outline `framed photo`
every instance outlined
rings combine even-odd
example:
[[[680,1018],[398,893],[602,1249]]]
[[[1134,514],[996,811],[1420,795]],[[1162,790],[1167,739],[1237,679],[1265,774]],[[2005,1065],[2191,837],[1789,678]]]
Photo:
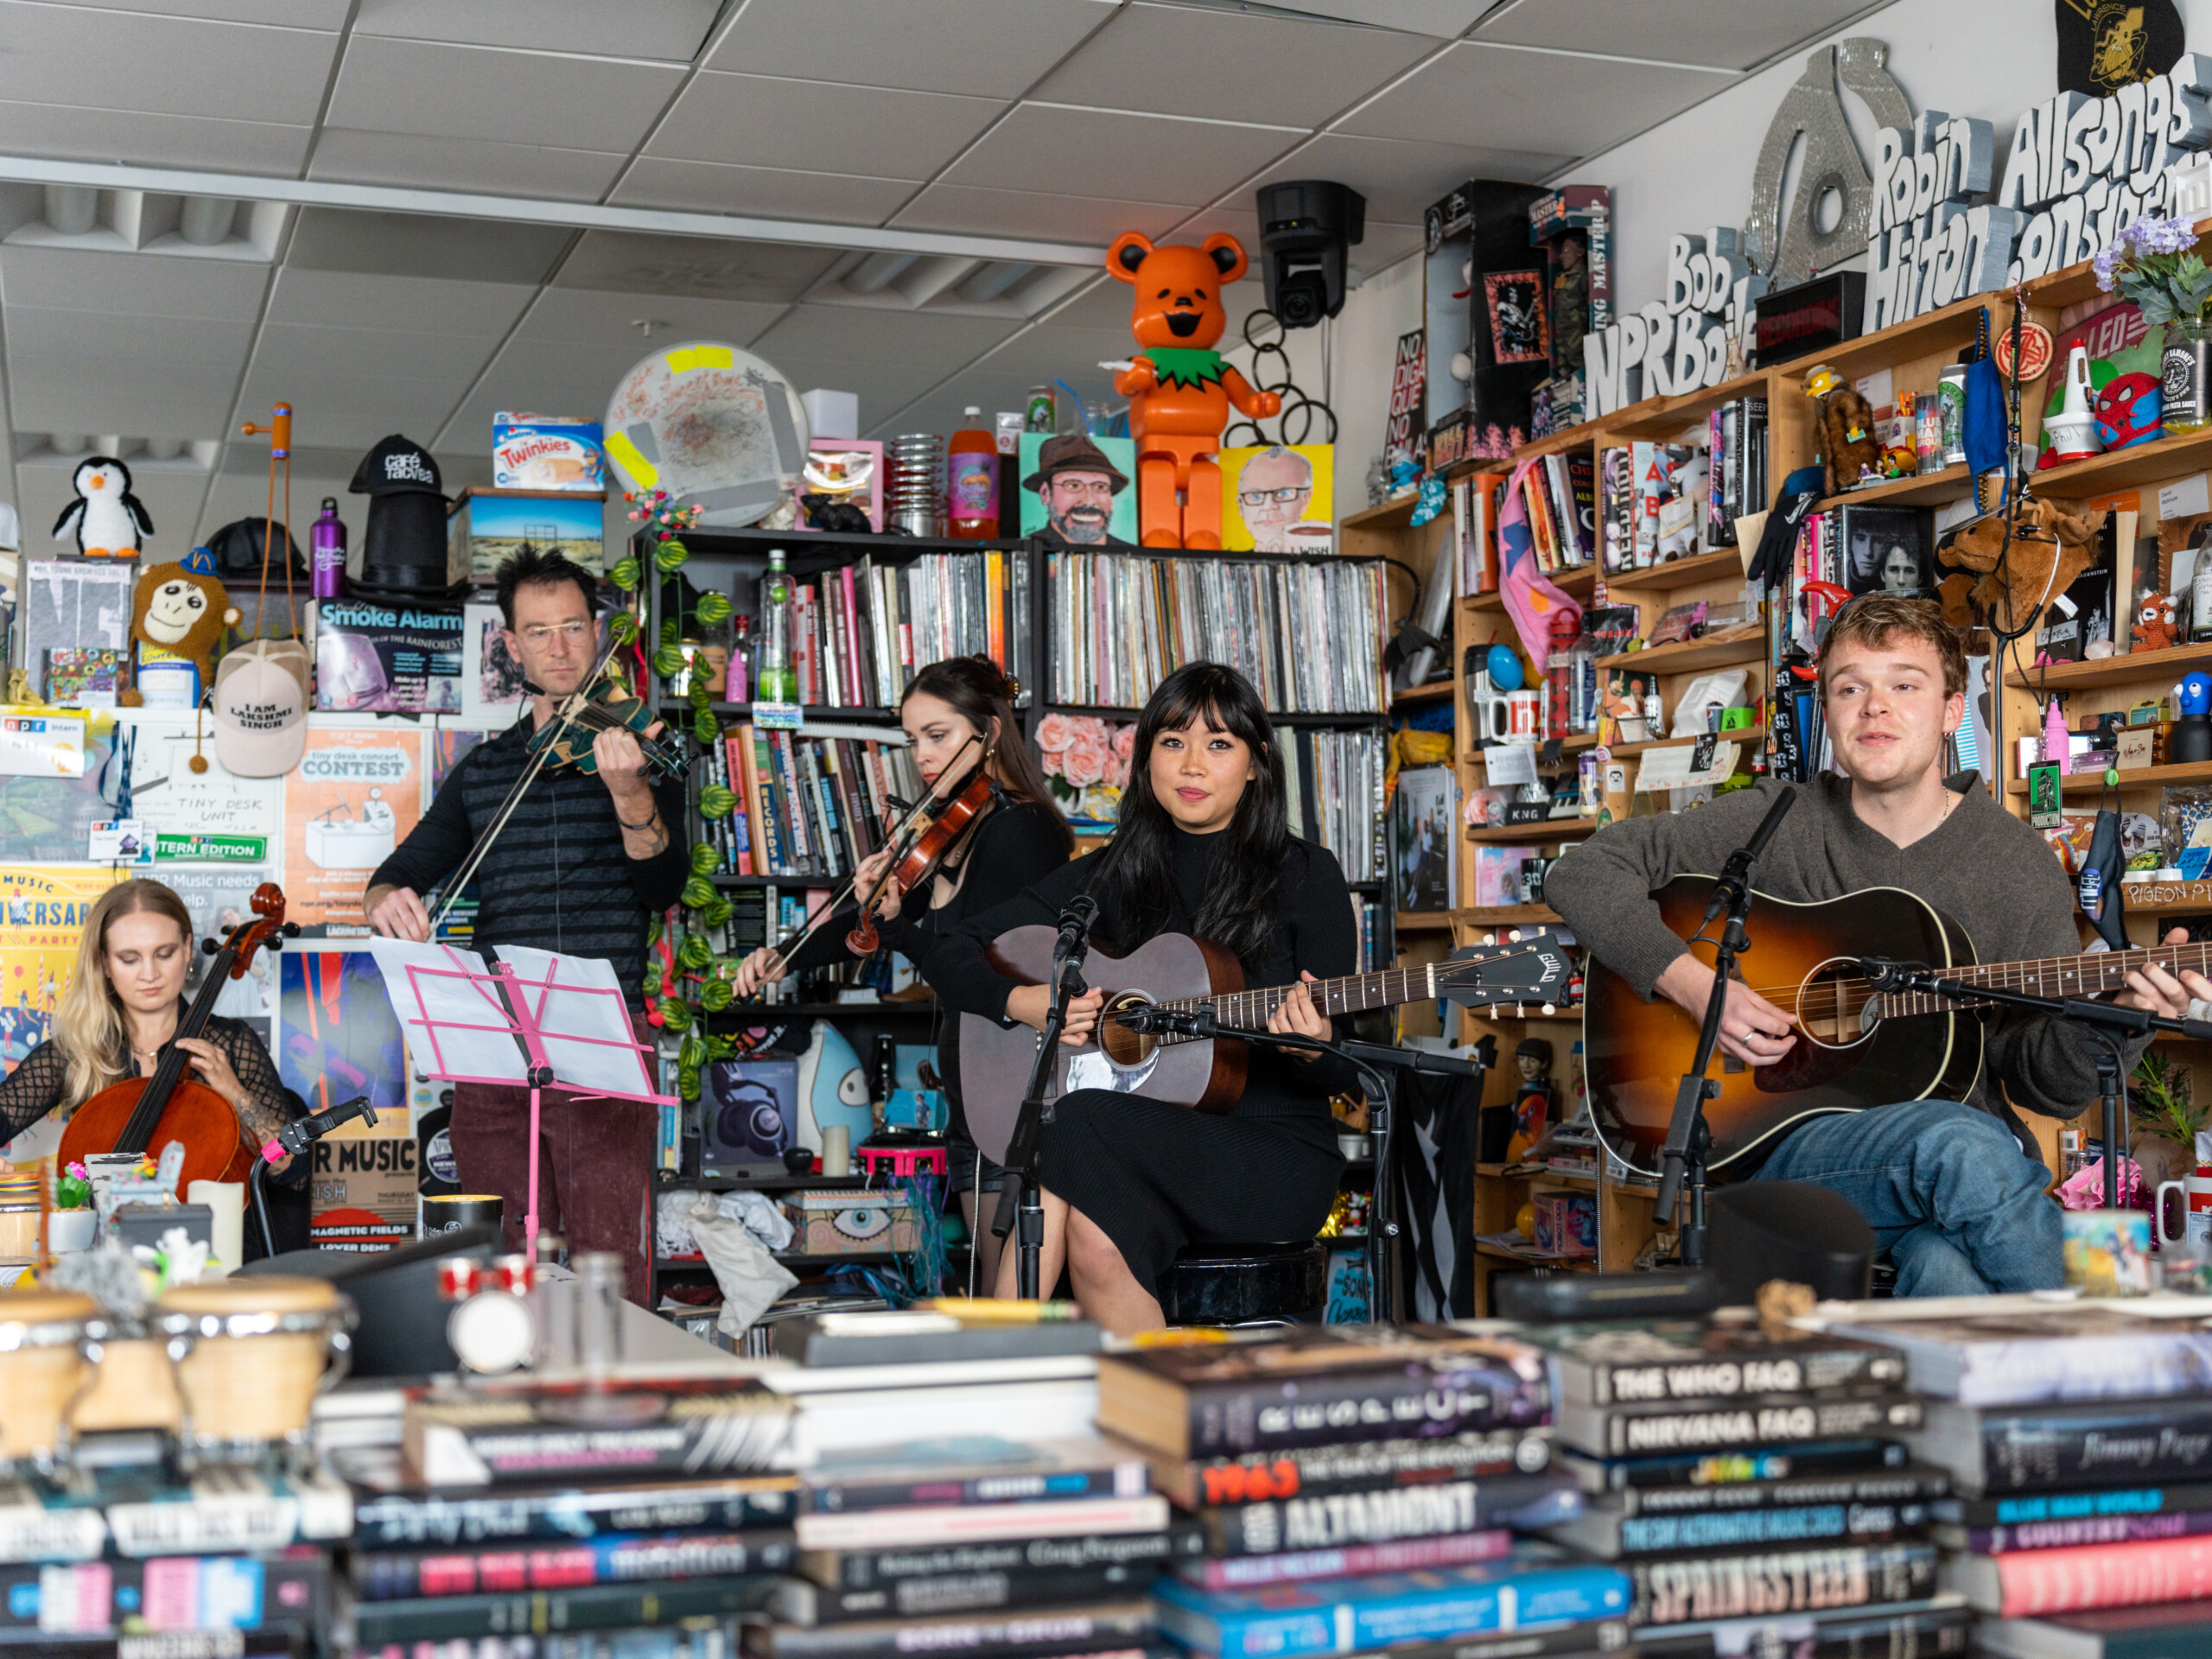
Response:
[[[1932,594],[1935,581],[1932,517],[1926,509],[1846,505],[1841,511],[1843,539],[1847,562],[1847,588],[1853,596],[1880,591],[1897,595]]]
[[[1545,273],[1538,269],[1508,272],[1485,273],[1483,278],[1495,360],[1500,364],[1531,362],[1549,364],[1549,340]]]

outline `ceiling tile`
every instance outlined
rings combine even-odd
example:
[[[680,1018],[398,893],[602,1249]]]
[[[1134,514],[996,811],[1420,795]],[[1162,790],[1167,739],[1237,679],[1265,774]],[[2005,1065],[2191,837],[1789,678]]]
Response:
[[[1211,201],[1266,164],[1302,135],[1293,131],[1115,111],[1024,104],[942,176],[944,183],[1012,190],[1050,190],[1111,200],[1168,200],[1196,207]]]
[[[1443,37],[1457,36],[1489,10],[1499,3],[1499,0],[1272,0],[1276,8],[1382,28],[1420,32]]]
[[[434,278],[321,270],[289,265],[279,271],[266,315],[269,322],[343,328],[390,329],[467,337],[499,337],[511,328],[537,289],[530,285],[450,281]]]
[[[635,149],[682,79],[682,69],[664,64],[357,36],[349,41],[326,119],[330,126],[627,153]]]
[[[12,245],[0,247],[0,292],[10,311],[20,306],[154,317],[198,318],[251,323],[259,314],[270,273],[265,266],[236,262],[178,258],[123,252],[84,252],[68,249]]]
[[[326,366],[321,372],[288,372],[256,363],[239,397],[242,409],[264,407],[279,399],[293,402],[296,410],[294,429],[301,443],[364,451],[393,431],[402,432],[419,442],[428,442],[442,426],[468,385],[466,375],[443,385],[416,378],[402,378],[339,372]],[[484,446],[489,449],[489,423],[483,428]]]
[[[1499,7],[1476,31],[1474,39],[1745,70],[1840,27],[1867,9],[1865,0],[1765,0],[1753,7],[1715,7],[1707,0],[1639,0],[1631,28],[1624,28],[1617,0],[1521,0],[1520,3]]]
[[[538,283],[575,235],[567,228],[310,207],[301,211],[287,256],[287,264],[312,269],[511,283]]]
[[[890,418],[899,408],[926,393],[959,365],[957,362],[936,365],[896,365],[836,359],[773,359],[776,367],[802,391],[820,388],[855,391],[860,400],[860,429],[867,434],[875,423]],[[933,429],[948,433],[957,429],[958,409],[954,409],[954,420],[936,429],[901,424],[901,431]]]
[[[131,14],[150,14],[336,32],[344,27],[349,0],[130,0],[122,9],[97,0],[43,0],[44,3],[91,10],[124,10]]]
[[[457,6],[448,0],[361,0],[353,34],[657,60],[688,64],[696,56],[719,9],[719,0],[625,0],[618,8],[597,0],[473,0]]]
[[[633,364],[656,347],[684,340],[701,339],[747,346],[785,313],[785,305],[660,295],[645,296],[551,286],[538,295],[518,333],[520,339],[559,341],[629,352]]]
[[[1137,230],[1155,237],[1188,214],[1189,207],[1047,193],[1002,190],[939,184],[928,187],[890,221],[895,226],[930,231],[1096,243],[1102,247],[1123,231]]]
[[[1117,330],[1046,324],[1027,330],[974,365],[976,369],[1003,374],[1020,380],[1026,388],[1055,378],[1064,378],[1089,396],[1110,397],[1109,372],[1100,368],[1100,362],[1125,360],[1136,349],[1125,327]]]
[[[1102,270],[1101,279],[1070,299],[1039,326],[1064,326],[1127,332],[1131,313],[1131,287],[1106,276]]]
[[[702,72],[686,88],[647,147],[652,156],[870,176],[893,175],[918,181],[931,176],[985,128],[1005,106],[1003,100]]]
[[[830,250],[704,238],[594,231],[584,233],[555,278],[556,285],[618,292],[772,302],[795,300],[840,257]]]
[[[1368,219],[1402,223],[1420,223],[1428,206],[1470,178],[1542,180],[1572,163],[1573,156],[1363,137],[1333,132],[1322,134],[1262,176],[1260,183],[1294,179],[1329,178],[1349,185],[1366,196]]]
[[[0,148],[8,153],[76,159],[95,156],[105,162],[294,176],[306,156],[313,130],[310,126],[99,109],[0,99]]]
[[[750,0],[705,62],[711,69],[887,87],[1003,97],[1025,90],[1114,13],[1112,0],[904,0],[889,7],[876,0]]]
[[[256,379],[291,378],[300,382],[332,376],[418,380],[426,388],[448,392],[448,403],[458,397],[488,359],[498,341],[491,336],[468,337],[372,328],[270,323],[263,327],[254,351],[251,372]]]
[[[600,200],[626,162],[623,154],[461,138],[412,136],[326,127],[318,138],[308,176],[315,179],[588,201]]]
[[[823,222],[879,225],[915,194],[914,181],[645,156],[634,162],[608,199],[613,204],[806,219]]]
[[[1467,43],[1425,66],[1404,83],[1338,124],[1341,131],[1358,135],[1582,156],[1592,155],[1735,83],[1734,74]]]
[[[489,454],[492,416],[499,409],[575,415],[596,422],[602,417],[614,387],[645,353],[634,345],[584,346],[565,341],[519,337],[508,340],[472,393],[431,441],[443,447]]]
[[[1337,23],[1169,4],[1137,3],[1127,8],[1034,91],[1039,99],[1109,108],[1141,106],[1167,113],[1316,127],[1386,82],[1437,45],[1422,36]]]
[[[937,315],[854,306],[800,304],[753,342],[751,349],[780,364],[784,359],[825,359],[907,365],[938,365],[941,372],[968,361],[1012,334],[1019,324],[1014,321]]]
[[[251,345],[253,328],[246,321],[126,315],[9,305],[5,315],[10,401],[14,418],[21,429],[126,433],[165,438],[202,439],[219,436],[228,429],[234,387]]]
[[[59,7],[0,0],[0,98],[114,111],[201,116],[291,124],[313,123],[339,37],[331,34],[81,7]]]

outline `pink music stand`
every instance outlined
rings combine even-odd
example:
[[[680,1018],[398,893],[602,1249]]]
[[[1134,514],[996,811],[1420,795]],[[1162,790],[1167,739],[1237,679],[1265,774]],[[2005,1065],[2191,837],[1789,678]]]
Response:
[[[653,1050],[629,1035],[628,1007],[619,988],[562,982],[559,964],[579,960],[544,951],[549,966],[544,977],[528,977],[509,961],[493,963],[481,974],[465,965],[453,946],[441,946],[443,963],[410,961],[401,964],[416,1011],[403,1006],[389,975],[385,982],[404,1032],[419,1027],[429,1043],[433,1062],[424,1074],[433,1080],[514,1086],[519,1082],[530,1087],[529,1173],[525,1221],[525,1253],[535,1262],[538,1232],[538,1144],[543,1089],[563,1083],[582,1097],[630,1099],[658,1105],[676,1104],[676,1097],[643,1090],[624,1090],[563,1074],[548,1052],[543,1015],[552,995],[610,999],[623,1037],[594,1036],[560,1031],[552,1033],[555,1042],[597,1049],[628,1050],[639,1058],[640,1081],[650,1083]],[[461,1071],[446,1057],[445,1039],[460,1039],[461,1033],[505,1035],[519,1043],[524,1062],[521,1077]],[[424,995],[427,983],[443,981],[473,988],[490,1016],[483,1020],[438,1017],[431,1012],[435,998]],[[397,941],[378,941],[379,957]]]

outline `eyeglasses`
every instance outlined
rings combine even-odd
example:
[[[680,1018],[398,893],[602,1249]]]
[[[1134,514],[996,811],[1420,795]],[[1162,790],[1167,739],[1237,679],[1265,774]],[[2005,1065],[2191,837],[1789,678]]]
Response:
[[[523,638],[533,647],[543,647],[556,639],[573,644],[582,639],[591,625],[586,620],[572,620],[556,625],[533,625],[519,631]]]
[[[1241,505],[1249,507],[1257,507],[1269,503],[1287,504],[1312,494],[1312,485],[1269,490],[1243,491],[1239,493],[1238,499]]]

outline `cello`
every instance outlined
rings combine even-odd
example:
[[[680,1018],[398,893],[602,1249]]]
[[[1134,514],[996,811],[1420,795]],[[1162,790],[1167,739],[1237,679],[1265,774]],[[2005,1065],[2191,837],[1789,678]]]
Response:
[[[96,1093],[76,1109],[63,1131],[59,1156],[64,1164],[107,1154],[154,1154],[174,1141],[182,1144],[186,1156],[175,1190],[185,1192],[192,1180],[244,1181],[260,1152],[227,1101],[213,1089],[186,1075],[192,1058],[175,1040],[201,1035],[226,982],[242,978],[264,943],[275,950],[298,929],[285,922],[285,897],[276,883],[262,883],[249,901],[257,920],[235,929],[219,944],[211,939],[204,945],[216,958],[149,1077],[124,1078]]]

